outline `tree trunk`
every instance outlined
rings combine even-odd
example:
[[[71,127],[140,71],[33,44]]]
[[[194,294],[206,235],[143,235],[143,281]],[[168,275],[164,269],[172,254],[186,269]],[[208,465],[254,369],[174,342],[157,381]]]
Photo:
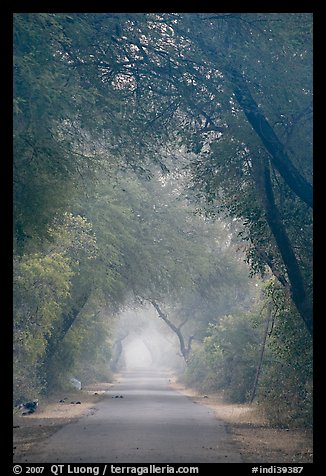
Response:
[[[259,378],[261,371],[263,360],[266,344],[269,327],[270,322],[271,320],[271,316],[272,306],[270,302],[268,304],[267,316],[263,339],[260,350],[259,360],[257,368],[251,397],[250,402],[251,403],[252,403],[255,397],[258,385]]]
[[[150,300],[151,303],[156,310],[159,316],[170,328],[177,336],[179,340],[180,350],[186,364],[188,363],[188,360],[191,349],[191,345],[192,341],[194,338],[194,336],[190,336],[188,340],[188,345],[185,344],[184,335],[183,337],[181,330],[181,326],[186,322],[180,323],[182,324],[178,327],[169,320],[167,316],[161,309],[158,304],[154,300]]]
[[[113,353],[112,351],[113,356],[110,364],[113,371],[116,372],[118,369],[118,363],[121,357],[123,351],[123,347],[122,342],[129,334],[129,331],[127,334],[122,337],[116,339],[113,346]]]
[[[313,187],[300,173],[293,164],[286,153],[285,148],[270,125],[268,121],[259,108],[252,96],[246,81],[239,72],[229,67],[225,71],[226,75],[233,86],[234,93],[237,100],[252,127],[258,136],[271,157],[272,163],[287,184],[297,196],[301,198],[309,207],[313,208]]]
[[[63,319],[61,328],[54,331],[52,335],[47,338],[47,343],[46,354],[44,362],[47,369],[52,359],[55,354],[59,349],[60,344],[63,340],[77,318],[80,312],[83,308],[89,299],[89,295],[84,295],[79,302],[77,306],[73,307],[68,314],[65,315]]]
[[[290,291],[291,297],[310,334],[313,332],[313,314],[312,303],[306,289],[301,270],[285,228],[275,201],[270,174],[270,166],[259,157],[253,160],[254,173],[257,187],[261,194],[262,202],[265,212],[266,220],[273,235],[284,264],[286,268],[290,287]]]

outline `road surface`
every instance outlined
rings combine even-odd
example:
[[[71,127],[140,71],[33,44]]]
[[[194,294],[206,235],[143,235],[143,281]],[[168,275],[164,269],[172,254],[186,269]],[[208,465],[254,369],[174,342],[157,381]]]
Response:
[[[212,411],[204,405],[196,404],[170,386],[168,373],[160,373],[147,370],[122,372],[120,379],[96,406],[94,413],[83,417],[76,422],[66,425],[40,445],[35,453],[28,455],[28,462],[39,463],[165,463],[210,463],[241,462],[240,455],[221,421],[217,420]],[[121,394],[124,398],[115,398]]]

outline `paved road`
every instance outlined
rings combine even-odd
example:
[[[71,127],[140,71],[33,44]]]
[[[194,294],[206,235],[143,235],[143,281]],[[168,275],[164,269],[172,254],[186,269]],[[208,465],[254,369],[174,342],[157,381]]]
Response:
[[[37,454],[30,454],[28,460],[35,463],[47,462],[52,463],[174,463],[210,463],[241,462],[240,456],[226,431],[224,424],[216,419],[209,408],[195,403],[169,386],[168,374],[149,371],[123,372],[122,377],[97,405],[94,413],[83,417],[77,422],[66,425],[48,439],[40,446]],[[124,398],[111,398],[121,394]]]

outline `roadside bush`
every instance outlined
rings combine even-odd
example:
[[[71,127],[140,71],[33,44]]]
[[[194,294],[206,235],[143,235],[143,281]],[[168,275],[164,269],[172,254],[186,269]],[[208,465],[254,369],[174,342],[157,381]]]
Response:
[[[14,376],[13,383],[13,406],[17,406],[19,404],[39,397],[45,387],[45,382],[41,379],[39,370],[38,366],[30,367],[28,363],[22,364],[14,358],[13,367]]]
[[[112,372],[109,367],[107,362],[101,361],[103,362],[94,362],[96,363],[82,361],[77,363],[75,367],[75,373],[78,378],[82,383],[82,386],[94,383],[101,382],[111,382],[113,376]]]
[[[216,376],[213,369],[210,366],[207,358],[207,354],[202,344],[197,344],[193,346],[193,351],[189,359],[188,364],[186,368],[183,376],[181,379],[185,384],[191,387],[202,390],[207,392],[217,390],[218,386],[217,387]]]
[[[312,427],[313,391],[312,340],[303,322],[286,293],[274,280],[269,280],[264,287],[264,300],[260,305],[261,310],[225,316],[215,324],[209,324],[208,334],[203,343],[196,346],[186,369],[184,381],[187,385],[207,391],[218,391],[228,400],[235,403],[246,403],[251,398],[266,326],[266,319],[270,320],[262,363],[256,391],[256,401],[271,424],[279,426],[294,427]]]
[[[268,346],[271,358],[264,363],[264,370],[258,386],[258,401],[271,423],[282,426],[299,427],[308,427],[312,426],[313,391],[312,340],[302,320],[289,300],[279,288],[275,287],[272,290],[275,307],[274,312],[274,328],[268,340]]]
[[[302,381],[302,376],[291,367],[280,364],[275,364],[262,375],[258,393],[258,401],[266,416],[271,424],[282,427],[312,427],[312,381],[306,380]]]
[[[242,313],[234,316],[227,315],[216,324],[210,324],[209,329],[210,335],[204,339],[204,347],[206,354],[206,359],[215,376],[216,388],[222,391],[225,397],[232,402],[242,403],[248,400],[252,390],[258,361],[259,347],[261,340],[261,330],[255,326],[253,316],[249,313]]]
[[[25,256],[21,259],[15,259],[13,282],[14,286],[13,357],[13,390],[14,402],[38,397],[46,384],[41,371],[41,363],[46,352],[47,340],[53,330],[54,323],[58,321],[69,296],[71,272],[68,259],[60,253],[43,254],[37,253]]]

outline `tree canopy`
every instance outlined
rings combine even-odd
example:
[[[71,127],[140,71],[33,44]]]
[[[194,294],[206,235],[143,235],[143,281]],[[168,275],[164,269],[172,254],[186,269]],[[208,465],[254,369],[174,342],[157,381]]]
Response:
[[[40,208],[47,205],[46,216],[59,207],[58,194],[49,201],[45,187],[53,188],[52,180],[60,180],[60,187],[84,168],[94,170],[101,155],[110,149],[110,155],[144,173],[149,159],[165,167],[164,155],[174,156],[170,149],[187,143],[192,153],[189,163],[191,178],[200,195],[214,204],[214,209],[223,211],[244,221],[250,246],[248,252],[254,266],[268,266],[289,291],[300,314],[311,332],[312,326],[311,292],[307,278],[307,264],[311,257],[311,243],[306,247],[311,229],[312,186],[311,149],[312,77],[311,14],[16,14],[15,98],[17,141],[16,231],[17,239],[27,234],[22,221],[38,202],[36,192],[47,195],[33,215],[40,221]],[[298,215],[302,224],[299,229],[308,232],[304,248],[291,236],[298,225]],[[291,223],[287,210],[297,208],[295,226]],[[39,169],[32,177],[20,177],[34,167]],[[22,161],[32,160],[32,167],[25,168]],[[234,186],[242,194],[234,200]],[[33,197],[28,198],[28,185],[33,192]],[[28,144],[21,155],[22,142]],[[61,200],[67,199],[67,193],[61,193]],[[28,114],[23,110],[31,103]],[[41,177],[41,183],[33,184]]]

